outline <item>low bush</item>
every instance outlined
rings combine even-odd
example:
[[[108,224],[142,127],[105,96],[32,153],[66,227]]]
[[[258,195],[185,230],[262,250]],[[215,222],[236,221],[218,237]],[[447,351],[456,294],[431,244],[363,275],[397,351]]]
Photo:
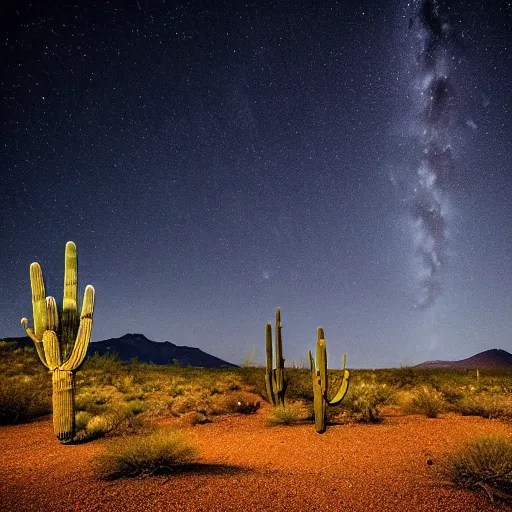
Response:
[[[430,418],[436,418],[440,413],[446,409],[446,402],[442,394],[434,389],[433,387],[427,386],[421,386],[413,392],[412,400],[405,407],[406,412],[414,414],[422,414]]]
[[[7,379],[0,381],[0,424],[3,425],[21,423],[40,416],[50,414],[52,410],[51,395],[51,383],[45,374],[39,374],[34,376],[26,376],[22,378],[17,378]]]
[[[456,410],[463,415],[472,415],[479,416],[490,419],[495,418],[512,418],[512,397],[504,395],[495,395],[484,393],[479,393],[464,398],[456,404]]]
[[[226,411],[229,413],[252,414],[256,412],[260,407],[260,401],[250,401],[246,399],[243,395],[238,395],[236,394],[229,397],[225,402]]]
[[[454,484],[460,487],[478,490],[485,490],[491,501],[496,497],[512,500],[512,439],[502,436],[488,436],[474,439],[468,442],[460,449],[448,457],[447,464],[445,469],[446,475]]]
[[[92,416],[89,412],[83,411],[78,411],[75,415],[75,423],[76,431],[78,432],[86,429],[87,424],[91,420]]]
[[[267,417],[266,422],[269,426],[288,425],[304,420],[310,415],[303,403],[297,402],[289,402],[282,406],[273,407]]]
[[[359,384],[349,386],[349,393],[341,405],[345,409],[349,411],[354,416],[358,422],[365,423],[376,423],[381,421],[381,413],[380,406],[389,402],[392,397],[392,393],[386,385],[382,385],[371,383],[360,382]]]
[[[197,449],[185,441],[181,433],[175,432],[158,431],[152,434],[144,436],[132,436],[110,441],[106,446],[106,453],[97,456],[94,460],[95,469],[101,479],[112,479],[124,477],[135,477],[141,475],[167,474],[178,470],[185,465],[189,464],[197,459]]]

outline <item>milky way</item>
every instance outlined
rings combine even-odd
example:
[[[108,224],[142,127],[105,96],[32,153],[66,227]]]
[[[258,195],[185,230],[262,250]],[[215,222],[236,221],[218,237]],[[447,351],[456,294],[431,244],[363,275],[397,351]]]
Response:
[[[423,0],[414,4],[415,11],[410,20],[411,37],[419,43],[414,67],[416,101],[419,108],[415,114],[418,128],[417,133],[419,153],[416,163],[413,192],[409,205],[413,225],[414,243],[417,264],[416,273],[418,288],[415,306],[422,309],[432,307],[442,290],[442,271],[446,263],[447,249],[447,231],[445,211],[446,195],[443,185],[453,166],[452,151],[450,141],[450,128],[453,115],[453,103],[454,91],[450,76],[451,57],[450,51],[453,34],[442,4],[435,0]]]

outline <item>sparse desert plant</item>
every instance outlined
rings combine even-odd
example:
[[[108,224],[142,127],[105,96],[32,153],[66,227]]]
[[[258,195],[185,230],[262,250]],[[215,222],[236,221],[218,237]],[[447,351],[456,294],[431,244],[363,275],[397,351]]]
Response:
[[[479,416],[490,419],[495,418],[512,418],[512,396],[508,395],[496,395],[485,393],[480,393],[467,396],[465,397],[456,404],[456,409],[463,415],[471,416],[472,415]]]
[[[20,378],[13,378],[0,381],[0,425],[20,423],[31,419],[51,413],[51,396],[46,375],[37,375],[35,376],[27,376]]]
[[[182,467],[195,461],[198,453],[196,448],[185,440],[182,434],[178,432],[158,431],[152,434],[144,436],[132,436],[110,441],[106,446],[106,451],[94,459],[95,468],[100,478],[105,479],[112,479],[124,477],[135,477],[141,475],[167,474],[177,471]]]
[[[196,412],[194,413],[193,413],[190,420],[192,425],[197,425],[209,423],[211,422],[205,414],[200,412]]]
[[[126,403],[126,408],[135,416],[140,414],[144,412],[148,409],[148,405],[144,403],[137,400],[133,400],[135,401],[130,401]]]
[[[107,436],[119,436],[136,433],[146,430],[151,430],[151,426],[146,424],[139,416],[135,415],[129,407],[124,406],[112,410],[107,413],[91,417],[87,423],[85,429],[85,434],[84,439],[91,440]]]
[[[420,386],[418,389],[414,390],[412,400],[407,404],[405,408],[407,412],[415,414],[422,414],[430,418],[436,418],[439,414],[445,410],[447,405],[442,394],[429,386]]]
[[[244,368],[251,367],[257,367],[258,365],[257,359],[258,359],[257,351],[255,346],[254,345],[250,352],[246,353],[243,357],[240,366]]]
[[[75,417],[75,423],[76,431],[78,432],[86,429],[87,424],[91,420],[92,416],[89,412],[85,411],[77,411]]]
[[[61,443],[68,443],[73,440],[75,433],[75,404],[74,400],[76,381],[76,373],[85,359],[92,329],[94,305],[94,288],[89,284],[85,289],[81,314],[78,316],[78,297],[76,245],[72,242],[67,242],[65,252],[64,296],[60,311],[54,297],[46,296],[45,288],[41,266],[35,261],[30,267],[34,329],[29,328],[27,317],[20,320],[27,334],[33,341],[41,362],[52,374],[53,392],[52,399],[54,432]]]
[[[381,406],[389,402],[393,394],[386,385],[381,385],[374,383],[359,382],[357,385],[353,385],[343,405],[355,418],[358,422],[365,423],[377,423],[382,420],[381,413]]]
[[[272,409],[267,417],[266,422],[269,426],[288,425],[304,420],[309,416],[309,412],[302,402],[288,402],[283,406],[279,406]]]
[[[90,418],[85,427],[86,433],[86,437],[89,439],[95,439],[103,437],[109,433],[114,429],[114,417],[111,415],[98,415]]]
[[[259,401],[255,401],[249,400],[241,394],[233,394],[226,399],[224,404],[226,412],[230,413],[249,414],[253,414],[259,409],[261,405]]]
[[[172,379],[171,384],[169,388],[169,395],[174,398],[176,397],[184,394],[184,390],[176,379]]]
[[[512,439],[502,436],[490,436],[473,439],[469,441],[453,454],[449,455],[445,469],[445,474],[456,486],[477,490],[485,490],[491,501],[496,497],[512,501]]]

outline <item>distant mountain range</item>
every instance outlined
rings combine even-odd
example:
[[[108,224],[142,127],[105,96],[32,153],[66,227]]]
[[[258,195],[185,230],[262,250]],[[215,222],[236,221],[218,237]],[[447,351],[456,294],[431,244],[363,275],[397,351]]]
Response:
[[[432,361],[427,361],[416,366],[420,368],[450,368],[473,369],[508,369],[512,370],[512,354],[504,350],[498,349],[492,349],[477,354],[469,358],[457,361],[442,361],[438,360]]]
[[[178,346],[168,341],[162,342],[151,341],[141,334],[127,334],[119,338],[113,338],[96,342],[91,342],[88,351],[88,356],[97,353],[103,355],[109,353],[116,353],[121,361],[129,361],[136,357],[140,362],[151,363],[158,365],[171,364],[176,361],[182,368],[187,366],[208,368],[235,367],[237,366],[196,348],[185,346]],[[33,342],[27,337],[19,338],[4,338],[5,341],[14,341],[21,347],[33,347]]]

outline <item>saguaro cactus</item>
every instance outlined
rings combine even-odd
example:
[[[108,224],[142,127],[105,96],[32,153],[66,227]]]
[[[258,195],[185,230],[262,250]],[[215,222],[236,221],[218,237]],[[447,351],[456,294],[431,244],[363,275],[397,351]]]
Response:
[[[346,353],[343,357],[343,371],[344,371],[342,383],[338,391],[332,399],[328,400],[327,395],[328,383],[326,343],[323,328],[319,327],[317,331],[316,360],[316,366],[311,351],[309,352],[310,366],[311,366],[314,398],[314,406],[315,428],[316,432],[321,433],[325,432],[326,426],[326,418],[327,406],[334,406],[339,405],[348,392],[349,376],[349,372],[346,368]]]
[[[75,435],[75,375],[85,358],[92,330],[94,303],[94,288],[89,284],[85,289],[80,320],[77,311],[77,268],[76,247],[73,242],[67,242],[65,252],[64,296],[61,311],[58,310],[54,297],[46,296],[42,270],[38,262],[31,263],[30,274],[34,323],[34,330],[28,327],[28,321],[26,317],[20,320],[28,335],[33,341],[40,359],[52,374],[53,392],[53,417],[54,431],[58,439],[63,443],[70,443]]]
[[[273,406],[280,405],[284,406],[284,400],[287,383],[284,374],[284,363],[282,343],[280,308],[276,308],[276,345],[275,349],[276,361],[276,369],[273,368],[273,352],[272,329],[271,324],[266,324],[266,385],[267,395]]]

